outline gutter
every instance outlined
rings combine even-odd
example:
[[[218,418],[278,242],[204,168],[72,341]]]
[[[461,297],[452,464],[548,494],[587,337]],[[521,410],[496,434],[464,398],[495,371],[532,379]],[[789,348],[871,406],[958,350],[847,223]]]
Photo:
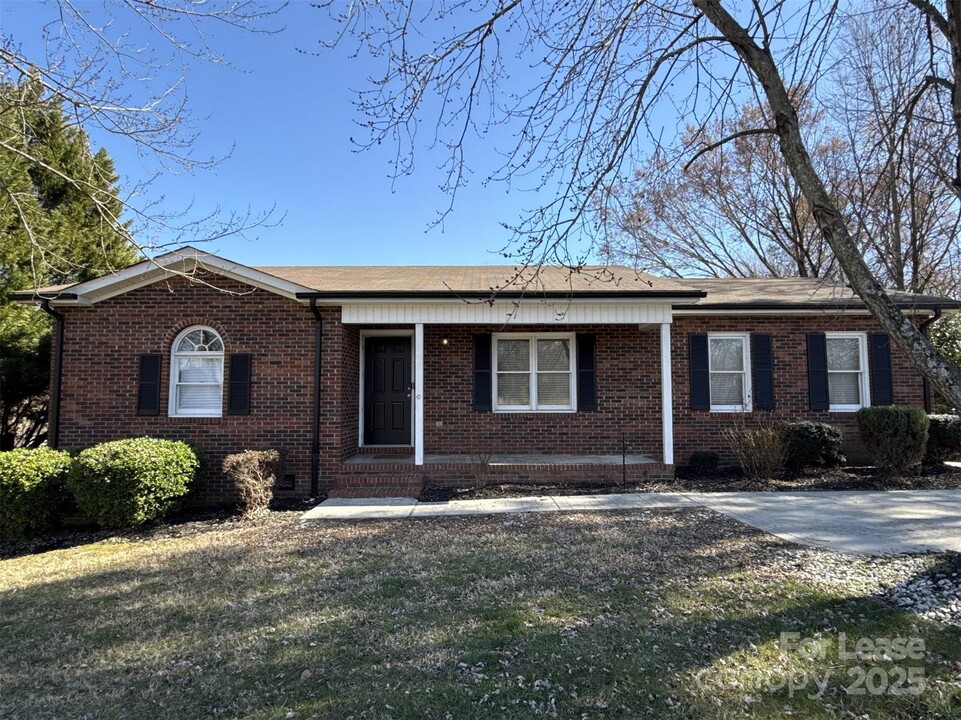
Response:
[[[49,446],[56,449],[59,445],[60,412],[62,377],[63,355],[65,325],[63,314],[52,309],[49,299],[44,299],[41,303],[41,310],[55,320],[57,328],[57,346],[55,370],[51,378],[51,396],[49,413],[47,442]]]
[[[684,291],[575,291],[493,291],[487,292],[446,290],[442,291],[313,291],[296,293],[296,299],[324,300],[389,299],[427,299],[450,300],[454,299],[487,301],[501,299],[627,299],[650,298],[703,298],[707,296],[707,292],[698,290]]]
[[[797,303],[750,302],[742,303],[707,303],[692,305],[679,305],[673,307],[675,313],[696,315],[737,311],[744,313],[748,313],[752,311],[765,312],[792,311],[857,311],[868,312],[867,308],[861,303],[856,302],[843,302],[819,303],[815,302]],[[895,303],[903,311],[918,313],[935,311],[939,317],[943,309],[956,310],[961,310],[961,304],[947,303],[937,306],[929,306],[923,307],[913,303]]]
[[[928,327],[942,316],[942,309],[939,307],[932,307],[933,315],[925,320],[919,325],[919,329],[922,335],[926,338],[928,337]],[[923,392],[923,400],[925,413],[932,413],[932,403],[930,385],[927,377],[922,376]]]
[[[320,400],[322,337],[323,327],[321,314],[317,307],[317,298],[310,298],[310,308],[315,320],[314,377],[314,388],[312,406],[312,433],[311,450],[310,493],[312,498],[316,498],[319,493],[320,420]]]
[[[79,300],[78,294],[73,292],[58,292],[41,295],[34,291],[18,291],[10,294],[10,301],[25,303],[47,302],[53,300]]]

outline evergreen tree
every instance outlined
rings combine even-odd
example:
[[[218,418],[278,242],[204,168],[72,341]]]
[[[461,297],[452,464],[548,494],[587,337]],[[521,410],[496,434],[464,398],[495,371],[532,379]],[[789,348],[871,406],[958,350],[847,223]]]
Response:
[[[123,209],[112,160],[103,148],[93,153],[88,135],[66,115],[58,98],[46,96],[41,84],[32,78],[18,83],[0,83],[0,449],[41,444],[45,438],[50,359],[50,319],[39,310],[10,302],[10,293],[26,288],[78,282],[130,264],[138,258],[129,235],[129,225],[119,219]]]

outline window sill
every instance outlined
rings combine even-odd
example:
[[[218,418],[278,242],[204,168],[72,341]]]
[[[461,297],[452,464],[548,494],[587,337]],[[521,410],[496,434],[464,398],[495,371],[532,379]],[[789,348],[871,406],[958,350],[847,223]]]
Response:
[[[170,423],[186,423],[211,424],[220,422],[225,419],[222,415],[212,416],[186,415],[168,415],[165,420]]]
[[[711,413],[718,413],[723,414],[738,413],[747,414],[753,412],[752,407],[734,406],[713,406],[709,409]]]
[[[868,406],[857,405],[859,406],[829,406],[828,412],[833,413],[855,413],[861,409]]]
[[[577,412],[576,409],[571,408],[563,409],[537,409],[521,408],[515,409],[495,408],[493,411],[494,414],[573,414]]]

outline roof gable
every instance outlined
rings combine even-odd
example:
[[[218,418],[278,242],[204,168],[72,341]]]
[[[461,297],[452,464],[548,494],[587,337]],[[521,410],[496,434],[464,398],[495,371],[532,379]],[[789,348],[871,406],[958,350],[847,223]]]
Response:
[[[263,271],[233,262],[190,246],[140,262],[115,272],[85,282],[21,291],[13,294],[13,299],[22,302],[50,300],[63,305],[90,305],[156,282],[180,276],[187,276],[199,270],[205,270],[292,299],[297,299],[298,294],[311,291],[309,288],[286,279],[273,276]]]

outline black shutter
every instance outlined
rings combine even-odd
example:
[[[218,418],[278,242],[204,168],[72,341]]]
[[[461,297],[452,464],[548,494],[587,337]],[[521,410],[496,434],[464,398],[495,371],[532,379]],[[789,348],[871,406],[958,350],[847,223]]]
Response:
[[[710,410],[710,381],[708,351],[708,338],[706,334],[690,334],[689,339],[690,393],[692,410]]]
[[[252,359],[250,354],[230,354],[229,359],[228,415],[245,415],[250,414],[250,392]]]
[[[768,334],[751,334],[751,343],[753,402],[753,409],[770,410],[774,409],[773,370],[772,337]]]
[[[596,389],[596,336],[592,334],[577,333],[576,337],[577,385],[577,411],[593,411],[597,410]]]
[[[827,362],[826,335],[822,333],[809,333],[807,337],[807,352],[809,395],[810,409],[816,411],[825,411],[829,409],[829,400]]]
[[[870,338],[870,369],[872,405],[889,405],[894,404],[891,360],[890,337],[884,333],[871,333]]]
[[[159,415],[160,399],[161,354],[148,354],[139,356],[139,369],[137,415]]]
[[[483,412],[492,412],[492,337],[490,333],[474,335],[473,389],[473,410]]]

